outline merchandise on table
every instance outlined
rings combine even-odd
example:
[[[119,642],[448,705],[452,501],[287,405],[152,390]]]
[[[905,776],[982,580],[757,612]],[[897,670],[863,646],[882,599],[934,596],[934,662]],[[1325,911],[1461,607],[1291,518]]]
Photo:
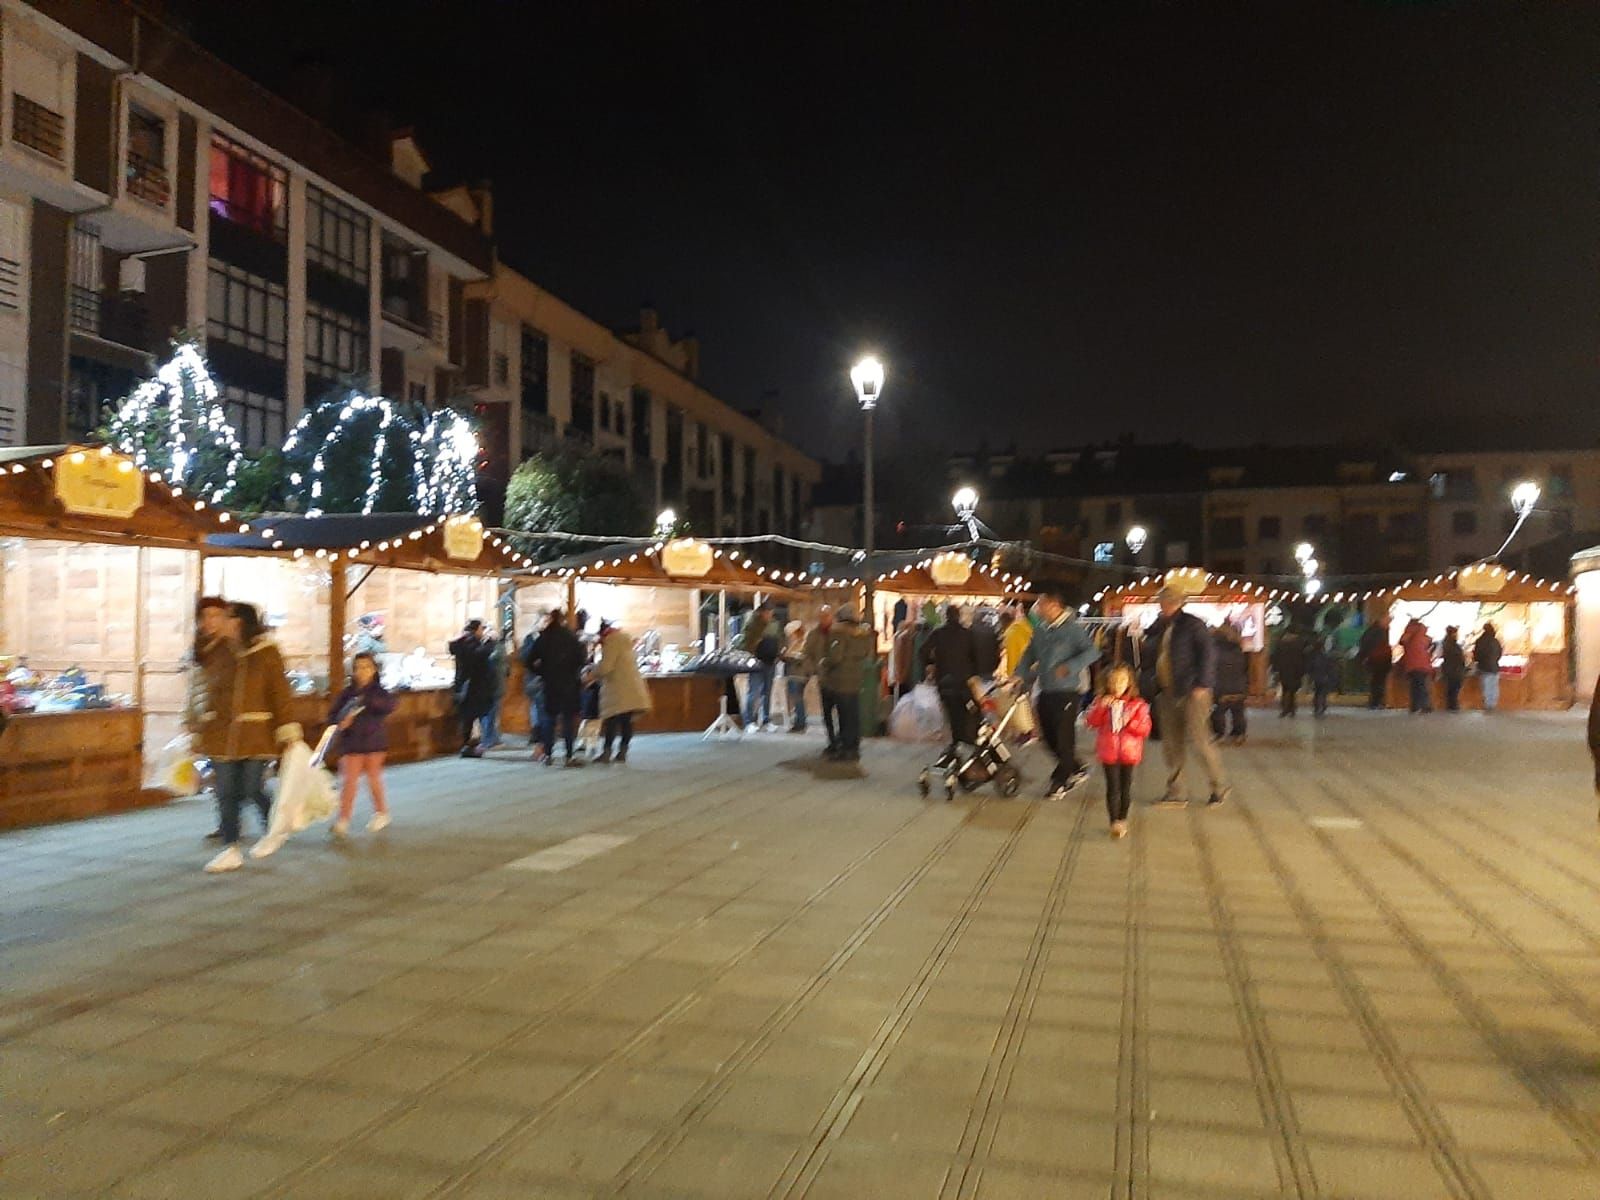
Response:
[[[82,668],[73,666],[53,676],[39,674],[28,667],[20,656],[0,655],[0,708],[9,713],[53,713],[133,707],[131,696],[107,692],[105,685],[91,683]]]

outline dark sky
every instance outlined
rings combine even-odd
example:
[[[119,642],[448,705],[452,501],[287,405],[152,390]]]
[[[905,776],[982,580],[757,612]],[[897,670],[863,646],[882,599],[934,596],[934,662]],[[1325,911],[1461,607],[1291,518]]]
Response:
[[[981,439],[1032,448],[1134,432],[1142,439],[1304,441],[1437,430],[1590,443],[1600,434],[1600,117],[1600,4],[1100,3],[1082,10],[1037,4],[353,3],[196,4],[189,28],[202,42],[274,87],[310,59],[336,67],[353,95],[415,125],[442,174],[493,179],[503,257],[594,317],[625,326],[648,299],[672,331],[699,334],[705,383],[740,408],[777,389],[787,433],[818,454],[842,458],[859,435],[845,373],[860,349],[878,349],[889,366],[882,420],[911,446],[944,450]]]

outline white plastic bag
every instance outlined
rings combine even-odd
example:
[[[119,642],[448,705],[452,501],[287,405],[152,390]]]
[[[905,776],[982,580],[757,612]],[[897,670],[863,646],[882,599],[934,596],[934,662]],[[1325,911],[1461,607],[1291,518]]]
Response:
[[[318,765],[330,740],[331,726],[315,753],[302,741],[296,741],[284,749],[280,759],[269,833],[278,838],[302,831],[314,823],[327,819],[334,809],[334,783],[330,773]]]
[[[897,702],[892,712],[889,724],[890,736],[895,740],[915,742],[943,743],[949,740],[948,726],[936,686],[921,682]]]
[[[184,734],[169,740],[159,751],[152,766],[149,778],[151,786],[163,789],[175,797],[193,796],[202,789],[202,771],[199,757],[192,751],[190,735]]]

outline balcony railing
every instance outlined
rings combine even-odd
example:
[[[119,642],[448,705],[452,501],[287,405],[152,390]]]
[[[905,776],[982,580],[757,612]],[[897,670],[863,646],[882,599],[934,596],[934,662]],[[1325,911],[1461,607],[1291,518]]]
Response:
[[[18,143],[59,162],[64,161],[64,117],[20,94],[14,94],[12,137]]]
[[[11,259],[0,257],[0,308],[8,308],[15,309],[20,307],[20,263]]]
[[[164,165],[159,159],[129,150],[126,174],[126,189],[129,195],[159,207],[165,207],[170,196],[170,181]]]
[[[103,294],[85,286],[74,284],[69,287],[68,302],[69,328],[73,331],[139,350],[147,349],[146,314],[143,302],[137,293],[112,292]]]
[[[426,327],[431,341],[442,348],[448,345],[448,329],[445,314],[437,311],[429,311],[426,315]]]
[[[80,285],[74,284],[69,287],[68,304],[69,327],[74,331],[99,336],[100,308],[100,294],[97,290]]]

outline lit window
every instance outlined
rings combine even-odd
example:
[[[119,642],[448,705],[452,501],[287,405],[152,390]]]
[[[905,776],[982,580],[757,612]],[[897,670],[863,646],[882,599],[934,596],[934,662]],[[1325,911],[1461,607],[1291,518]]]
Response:
[[[233,223],[280,240],[285,239],[287,224],[287,175],[284,169],[220,135],[213,135],[210,168],[210,211]]]
[[[1114,562],[1115,542],[1098,542],[1093,549],[1093,559],[1095,563],[1108,564]]]
[[[313,185],[308,185],[306,192],[306,219],[307,261],[364,287],[370,276],[370,224],[365,214]]]
[[[212,258],[208,273],[208,336],[277,359],[285,358],[286,299],[283,286]]]

